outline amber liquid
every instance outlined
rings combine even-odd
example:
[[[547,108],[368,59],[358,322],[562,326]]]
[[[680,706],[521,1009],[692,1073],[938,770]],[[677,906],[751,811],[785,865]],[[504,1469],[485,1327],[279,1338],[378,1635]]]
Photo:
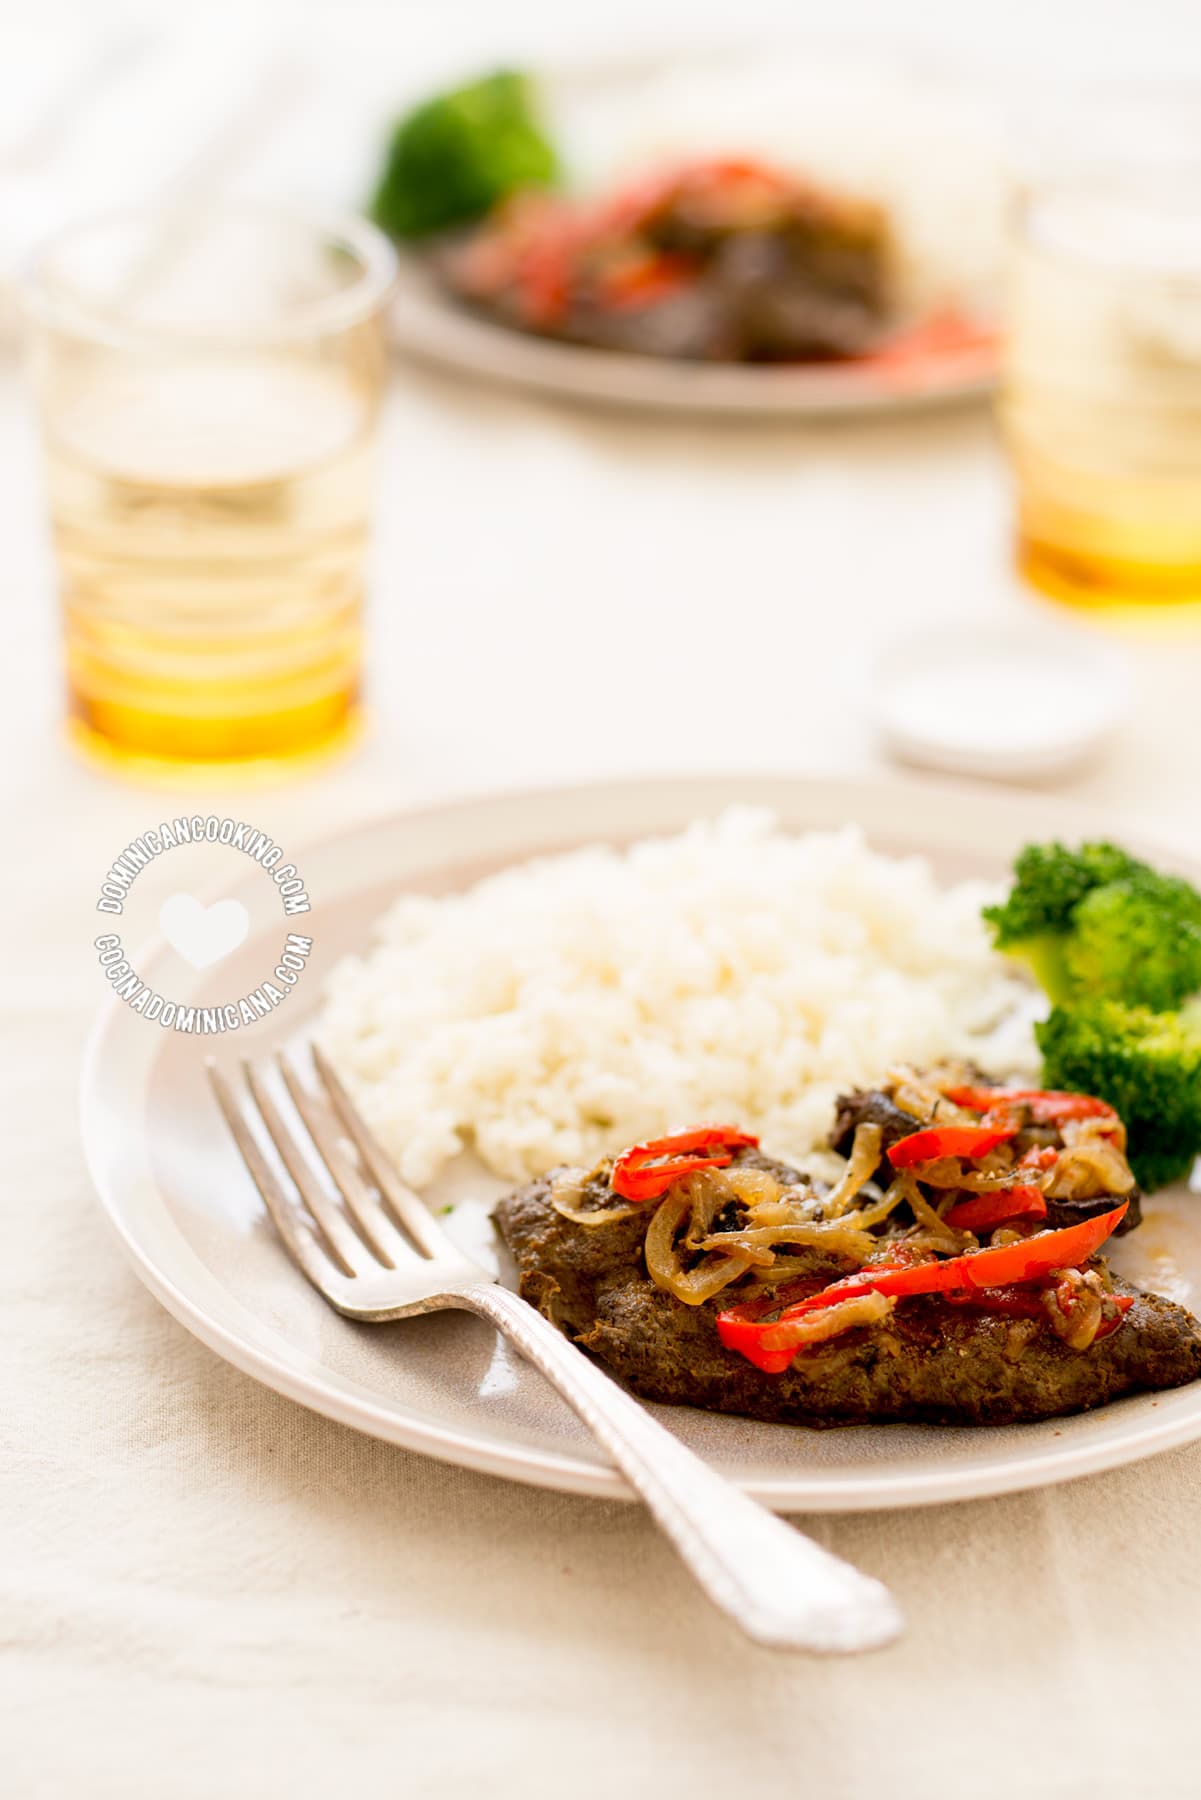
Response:
[[[343,374],[331,369],[224,366],[161,372],[138,383],[107,384],[52,420],[48,450],[49,488],[62,603],[70,731],[91,755],[135,775],[170,777],[282,772],[342,745],[358,721],[364,563],[370,478],[370,407]]]
[[[1044,441],[1011,440],[1017,484],[1017,556],[1020,572],[1040,590],[1071,604],[1112,609],[1201,608],[1201,467],[1193,477],[1143,471],[1135,467],[1099,467],[1096,454],[1074,466],[1059,459]],[[1111,439],[1121,459],[1122,436],[1118,431]],[[1110,422],[1100,419],[1096,427],[1101,434]],[[1195,424],[1201,448],[1201,415]],[[1026,395],[1027,410],[1035,403]]]
[[[1017,561],[1022,572],[1038,589],[1071,604],[1133,614],[1177,615],[1201,606],[1201,351],[1193,310],[1151,278],[1126,269],[1119,275],[1048,254],[1036,241],[1022,246],[1013,263],[1007,375],[1000,410],[1017,489]]]

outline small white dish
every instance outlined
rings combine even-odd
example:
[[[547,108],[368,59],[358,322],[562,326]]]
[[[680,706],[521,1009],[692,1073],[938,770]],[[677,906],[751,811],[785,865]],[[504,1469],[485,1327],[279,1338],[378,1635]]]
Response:
[[[1041,620],[988,624],[965,623],[930,627],[890,642],[878,655],[873,666],[872,717],[888,751],[900,760],[944,771],[1003,780],[1032,780],[1067,773],[1104,751],[1127,710],[1129,685],[1125,658],[1119,650],[1083,630],[1074,631]]]

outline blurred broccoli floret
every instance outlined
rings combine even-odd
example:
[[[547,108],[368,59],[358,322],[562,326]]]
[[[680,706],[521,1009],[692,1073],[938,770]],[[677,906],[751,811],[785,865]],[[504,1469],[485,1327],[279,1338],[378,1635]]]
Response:
[[[1069,1006],[1055,1006],[1047,1020],[1034,1028],[1044,1059],[1044,1085],[1097,1095],[1115,1107],[1127,1126],[1130,1164],[1141,1187],[1151,1191],[1186,1176],[1201,1148],[1201,1019],[1187,1014],[1161,1013],[1108,1000],[1085,1000]]]
[[[1103,997],[1162,1010],[1174,1009],[1201,987],[1201,897],[1185,880],[1160,874],[1113,844],[1095,841],[1072,851],[1060,843],[1027,846],[1016,860],[1014,885],[1005,903],[984,909],[998,947],[1028,964],[1054,1003],[1065,1003],[1076,998]]]
[[[393,132],[383,173],[370,208],[372,218],[393,238],[417,238],[482,217],[502,198],[518,189],[551,184],[557,172],[556,154],[534,118],[527,80],[519,73],[502,71],[428,100],[400,120]]]

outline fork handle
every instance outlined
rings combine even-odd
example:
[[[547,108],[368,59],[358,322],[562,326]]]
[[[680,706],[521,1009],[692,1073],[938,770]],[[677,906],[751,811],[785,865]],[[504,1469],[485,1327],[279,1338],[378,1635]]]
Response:
[[[709,1598],[751,1638],[764,1646],[828,1653],[857,1652],[885,1645],[901,1631],[902,1617],[889,1591],[787,1524],[710,1468],[571,1343],[542,1313],[505,1287],[481,1283],[445,1297],[448,1305],[460,1305],[488,1319],[542,1372],[593,1433],[649,1509]]]

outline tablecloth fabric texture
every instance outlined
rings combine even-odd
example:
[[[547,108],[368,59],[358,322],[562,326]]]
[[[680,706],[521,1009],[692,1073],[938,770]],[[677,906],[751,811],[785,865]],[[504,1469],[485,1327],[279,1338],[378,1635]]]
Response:
[[[1050,1799],[1136,1794],[1183,1800],[1201,1791],[1196,1691],[1201,1610],[1201,1446],[1053,1491],[916,1512],[809,1520],[818,1539],[891,1583],[909,1617],[904,1641],[869,1660],[818,1662],[749,1648],[709,1609],[640,1510],[524,1489],[369,1441],[271,1394],[220,1361],[163,1313],[125,1264],[91,1196],[74,1125],[78,1051],[102,986],[91,953],[94,889],[116,850],[160,813],[161,801],[78,768],[56,741],[54,635],[38,488],[15,379],[0,380],[9,653],[5,702],[3,1087],[6,1112],[3,1458],[0,1462],[0,1788],[16,1800],[241,1800],[360,1794],[526,1796],[788,1792]],[[857,772],[875,767],[862,661],[889,628],[942,618],[1014,616],[1024,602],[1005,571],[1006,500],[990,424],[980,411],[825,430],[684,425],[581,414],[429,374],[398,373],[385,424],[372,635],[374,731],[359,756],[302,787],[255,796],[254,816],[290,847],[356,818],[477,786],[708,767]],[[1106,762],[1057,790],[1124,810],[1183,845],[1196,840],[1197,644],[1175,638],[1134,644],[1135,713]],[[639,668],[673,669],[686,705],[638,698]]]

